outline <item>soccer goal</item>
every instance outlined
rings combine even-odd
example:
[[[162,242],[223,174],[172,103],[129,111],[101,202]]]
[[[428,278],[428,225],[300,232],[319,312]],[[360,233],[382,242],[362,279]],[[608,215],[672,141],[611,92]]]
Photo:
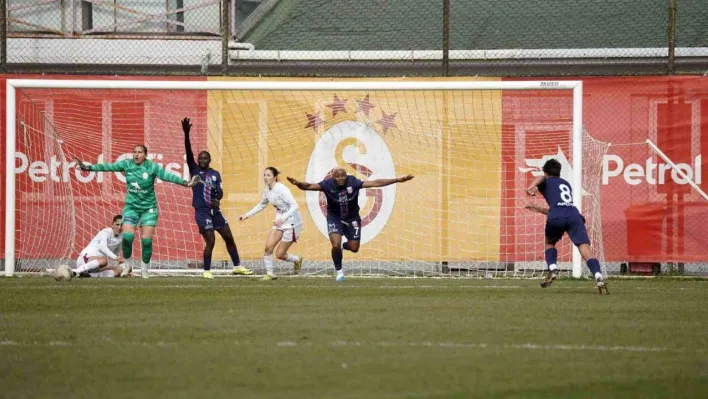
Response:
[[[527,202],[544,200],[525,196],[525,189],[547,159],[557,158],[563,166],[562,176],[572,184],[574,204],[583,211],[597,258],[603,259],[600,211],[601,162],[608,145],[593,139],[583,128],[582,81],[409,81],[250,80],[240,81],[7,80],[5,274],[42,271],[73,262],[92,237],[122,211],[126,188],[122,174],[78,171],[73,158],[96,164],[130,158],[133,146],[145,143],[150,158],[172,173],[188,178],[180,119],[191,117],[193,151],[209,150],[213,166],[223,174],[225,196],[220,204],[235,236],[243,264],[262,272],[262,249],[275,215],[270,209],[240,224],[237,219],[263,198],[262,169],[272,165],[282,171],[281,181],[293,191],[304,219],[304,230],[290,252],[305,256],[304,275],[326,274],[332,271],[323,198],[316,192],[302,192],[285,181],[285,175],[316,184],[339,165],[357,178],[367,180],[414,174],[415,178],[404,184],[364,190],[359,200],[362,220],[362,246],[358,254],[346,253],[344,267],[349,275],[511,277],[539,276],[545,267],[543,256],[545,216],[523,208]],[[153,272],[186,273],[199,271],[203,245],[191,206],[191,189],[158,181],[159,218],[151,266]],[[559,245],[560,268],[568,275],[580,278],[584,265],[566,237]],[[218,234],[212,270],[227,273],[232,267]],[[135,240],[134,259],[140,259],[140,239]]]

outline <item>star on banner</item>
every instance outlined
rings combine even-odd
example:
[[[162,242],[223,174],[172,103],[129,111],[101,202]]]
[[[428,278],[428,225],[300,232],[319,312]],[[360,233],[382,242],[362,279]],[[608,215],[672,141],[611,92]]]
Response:
[[[391,115],[387,115],[386,113],[382,111],[382,118],[376,122],[382,125],[384,134],[387,133],[388,130],[392,128],[396,128],[397,127],[394,121],[395,118],[397,114],[397,112],[392,113]]]
[[[312,114],[306,113],[308,121],[307,125],[304,127],[305,129],[309,128],[313,128],[316,132],[324,123],[324,122],[317,112],[316,112]]]
[[[325,106],[331,108],[333,113],[333,117],[337,115],[337,113],[341,112],[343,113],[347,113],[345,103],[346,99],[339,99],[336,94],[335,96],[334,94],[333,103],[328,104]]]
[[[375,106],[371,104],[368,93],[364,99],[365,100],[358,101],[360,100],[356,100],[358,104],[357,108],[357,112],[360,111],[364,113],[368,118],[369,114],[369,111],[374,108],[375,108]]]

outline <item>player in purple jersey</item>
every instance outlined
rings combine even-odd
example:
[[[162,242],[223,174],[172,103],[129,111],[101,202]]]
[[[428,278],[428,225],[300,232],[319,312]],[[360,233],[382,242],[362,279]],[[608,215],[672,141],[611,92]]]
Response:
[[[348,176],[345,169],[337,166],[332,173],[332,177],[317,183],[311,183],[301,182],[289,176],[288,181],[302,190],[317,191],[322,191],[327,199],[327,216],[328,232],[332,248],[331,253],[337,276],[335,280],[339,282],[345,280],[342,268],[343,250],[348,250],[355,253],[359,251],[361,232],[361,220],[358,203],[359,191],[366,188],[382,187],[411,180],[415,176],[409,175],[393,179],[380,179],[368,181],[363,181],[352,176]],[[348,240],[342,244],[342,234]]]
[[[212,255],[215,242],[215,230],[220,234],[226,243],[226,247],[234,266],[232,273],[246,275],[253,274],[253,272],[240,265],[240,260],[236,244],[227,221],[220,210],[220,201],[223,197],[222,181],[219,172],[210,167],[211,157],[208,151],[201,151],[198,156],[198,164],[194,159],[189,135],[192,126],[189,118],[184,118],[182,124],[187,165],[192,176],[197,175],[201,177],[202,182],[192,187],[193,195],[192,205],[195,209],[195,219],[205,243],[203,255],[204,259],[204,270],[203,277],[209,279],[214,278],[210,272]]]
[[[540,192],[548,204],[547,208],[534,203],[526,205],[526,208],[547,215],[545,230],[545,238],[546,246],[545,255],[548,271],[541,284],[543,288],[549,287],[557,277],[558,270],[556,265],[557,253],[556,244],[563,236],[567,232],[573,244],[577,246],[589,269],[594,276],[600,294],[609,294],[600,266],[598,259],[591,257],[590,242],[585,225],[585,219],[574,205],[571,185],[565,180],[560,177],[561,163],[554,159],[550,159],[543,166],[544,175],[534,178],[530,186],[527,190],[527,194],[533,196]]]

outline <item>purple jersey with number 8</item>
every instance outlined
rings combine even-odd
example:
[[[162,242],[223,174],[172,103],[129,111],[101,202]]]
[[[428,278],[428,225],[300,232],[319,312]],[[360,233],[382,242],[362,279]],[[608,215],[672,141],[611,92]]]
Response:
[[[571,240],[575,245],[590,244],[590,242],[585,225],[585,220],[573,203],[573,195],[571,185],[565,180],[559,177],[547,177],[543,183],[538,186],[539,192],[542,194],[549,206],[545,231],[545,237],[555,243],[561,239],[563,234],[567,232]]]

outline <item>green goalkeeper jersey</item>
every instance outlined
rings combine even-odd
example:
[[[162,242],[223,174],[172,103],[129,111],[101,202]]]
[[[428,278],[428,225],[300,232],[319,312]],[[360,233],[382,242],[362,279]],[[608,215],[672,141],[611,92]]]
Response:
[[[148,160],[139,165],[135,164],[134,159],[129,159],[118,162],[98,164],[89,166],[89,170],[99,172],[123,172],[126,178],[127,193],[125,205],[137,210],[144,210],[157,208],[157,200],[154,188],[155,178],[177,184],[187,184],[182,178],[166,171],[158,165]]]

